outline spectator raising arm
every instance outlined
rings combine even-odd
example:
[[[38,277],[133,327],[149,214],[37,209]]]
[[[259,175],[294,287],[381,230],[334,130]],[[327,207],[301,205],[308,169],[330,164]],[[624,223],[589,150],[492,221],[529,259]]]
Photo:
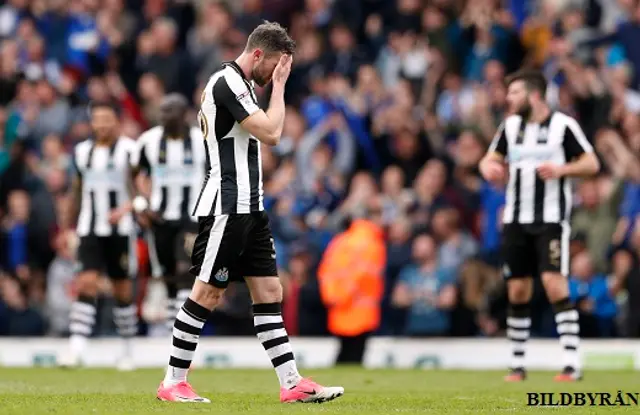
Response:
[[[316,179],[316,172],[309,168],[312,162],[312,156],[314,151],[330,131],[335,131],[339,142],[338,147],[334,154],[332,165],[334,171],[343,175],[349,174],[353,170],[355,158],[355,146],[353,136],[348,128],[345,124],[340,114],[333,114],[304,135],[296,151],[296,161],[301,184],[305,191],[309,191],[313,190],[313,185]]]

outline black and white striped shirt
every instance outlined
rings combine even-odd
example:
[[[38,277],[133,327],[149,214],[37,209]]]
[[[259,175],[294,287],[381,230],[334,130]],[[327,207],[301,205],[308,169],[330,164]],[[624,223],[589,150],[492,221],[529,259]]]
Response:
[[[198,217],[213,215],[250,213],[264,210],[261,157],[259,141],[240,126],[240,122],[260,109],[257,103],[253,82],[248,81],[239,66],[234,62],[228,62],[212,75],[205,87],[201,99],[201,108],[199,114],[199,120],[204,137],[208,164],[207,175],[193,214]]]
[[[159,214],[165,221],[196,220],[191,214],[195,207],[196,201],[204,180],[206,159],[201,131],[195,127],[187,127],[183,133],[183,137],[169,138],[162,126],[157,126],[143,133],[139,138],[139,160],[135,160],[140,168],[147,171],[151,179],[150,210]]]
[[[124,215],[117,224],[109,224],[109,215],[111,211],[130,201],[129,186],[131,171],[130,163],[137,150],[135,140],[122,136],[110,147],[99,145],[92,139],[86,140],[76,145],[74,151],[73,160],[76,170],[82,181],[80,209],[76,231],[79,236],[110,236],[115,235],[128,236],[132,234],[135,228],[133,216],[129,213]]]
[[[554,112],[542,123],[527,123],[518,115],[509,116],[500,126],[489,149],[490,152],[496,152],[504,156],[509,164],[509,179],[503,216],[503,222],[524,224],[543,223],[564,223],[570,219],[572,204],[572,187],[570,178],[562,177],[558,179],[546,180],[541,179],[536,170],[541,163],[550,162],[560,165],[565,164],[585,153],[592,153],[593,149],[576,120],[569,116],[559,112]]]

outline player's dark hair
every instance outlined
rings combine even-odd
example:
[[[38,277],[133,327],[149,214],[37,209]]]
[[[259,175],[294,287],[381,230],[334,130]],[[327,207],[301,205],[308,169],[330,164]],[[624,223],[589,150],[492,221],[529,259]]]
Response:
[[[252,50],[257,48],[263,50],[266,54],[277,53],[283,53],[293,55],[296,48],[296,43],[288,34],[285,28],[277,23],[265,21],[255,28],[249,36],[245,50]]]
[[[543,73],[537,70],[527,69],[522,69],[510,75],[506,79],[506,85],[508,86],[517,81],[523,81],[526,87],[529,92],[534,91],[538,91],[543,99],[545,98],[547,89],[547,81]]]
[[[121,114],[121,110],[119,106],[111,102],[105,101],[93,101],[89,103],[88,109],[88,113],[90,117],[96,109],[107,109],[113,111],[115,115],[119,118]]]

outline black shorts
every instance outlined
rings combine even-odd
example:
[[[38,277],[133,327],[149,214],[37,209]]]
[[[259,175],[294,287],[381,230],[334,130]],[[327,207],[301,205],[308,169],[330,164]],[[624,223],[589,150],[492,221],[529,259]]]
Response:
[[[274,242],[266,211],[244,214],[234,214],[204,217],[199,218],[199,232],[193,248],[191,273],[197,276],[201,281],[209,283],[219,288],[226,288],[230,281],[241,281],[244,277],[277,276],[276,258]]]
[[[188,221],[173,221],[169,222],[154,223],[147,234],[147,238],[152,275],[155,277],[173,277],[187,273],[190,263],[191,250],[198,230],[198,224]]]
[[[77,256],[80,266],[81,272],[86,271],[91,271],[104,272],[110,278],[116,280],[126,279],[133,275],[136,269],[134,249],[133,238],[126,236],[117,235],[109,236],[90,236],[81,236]]]
[[[502,254],[504,263],[503,270],[505,278],[531,277],[536,276],[544,272],[558,272],[565,276],[569,274],[570,257],[569,253],[570,233],[570,224],[505,224],[503,230]]]

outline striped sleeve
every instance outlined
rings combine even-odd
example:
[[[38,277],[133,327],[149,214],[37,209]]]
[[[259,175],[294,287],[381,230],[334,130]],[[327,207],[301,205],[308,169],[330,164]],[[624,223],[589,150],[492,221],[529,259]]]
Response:
[[[148,159],[146,151],[149,141],[145,139],[145,135],[142,135],[135,144],[134,148],[132,152],[131,163],[132,166],[146,172],[148,175],[151,171],[151,166]]]
[[[217,105],[227,108],[235,120],[239,123],[260,109],[254,101],[249,88],[240,75],[230,70],[218,79],[215,83],[213,89],[213,97]]]
[[[489,147],[489,153],[497,153],[502,155],[503,157],[507,155],[508,148],[507,141],[505,125],[506,121],[503,121],[498,128],[494,137]]]
[[[567,160],[571,160],[580,156],[585,153],[593,153],[593,146],[590,144],[581,128],[576,120],[570,117],[567,117],[565,131],[563,139],[563,146]]]
[[[77,157],[77,146],[75,146],[72,152],[71,159],[72,169],[73,173],[76,177],[81,179],[82,177],[82,173],[79,167]]]

